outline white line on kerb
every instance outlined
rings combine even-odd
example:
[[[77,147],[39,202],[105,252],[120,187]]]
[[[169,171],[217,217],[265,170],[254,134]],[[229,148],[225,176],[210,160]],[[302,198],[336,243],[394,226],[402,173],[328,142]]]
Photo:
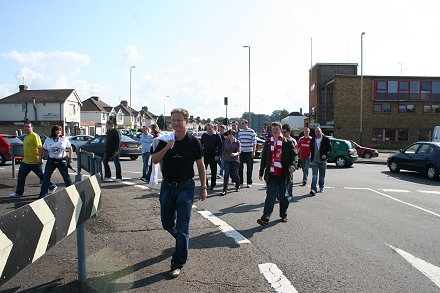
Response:
[[[388,195],[375,190],[370,188],[362,188],[348,187],[344,187],[345,189],[356,190],[367,190],[381,195],[388,198],[396,201],[407,205],[423,211],[438,217],[440,218],[440,214],[439,214],[418,206],[401,200]]]
[[[440,194],[440,191],[434,191],[420,190],[416,190],[421,193],[434,194]]]
[[[236,243],[241,244],[250,243],[250,241],[225,222],[212,214],[210,211],[198,211],[199,215],[200,214],[211,222],[216,226],[218,226],[221,231],[227,236],[234,239]]]
[[[411,192],[407,190],[395,189],[381,189],[385,192],[389,192],[404,193],[408,193]]]
[[[258,266],[260,271],[266,279],[276,291],[277,292],[281,292],[298,293],[298,292],[292,285],[288,279],[283,275],[282,271],[278,268],[276,264],[270,263],[265,263],[263,264],[259,264]]]
[[[404,251],[389,244],[385,243],[387,245],[393,250],[400,255],[418,270],[424,274],[426,276],[439,287],[440,287],[440,267],[435,266],[421,259],[414,256],[409,253]]]

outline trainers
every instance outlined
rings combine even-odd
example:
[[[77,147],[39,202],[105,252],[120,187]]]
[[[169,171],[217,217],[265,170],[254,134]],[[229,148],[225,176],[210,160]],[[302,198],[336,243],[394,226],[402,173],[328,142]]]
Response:
[[[286,223],[288,222],[288,219],[286,215],[285,217],[281,218],[281,222]]]
[[[15,192],[8,195],[10,196],[8,197],[17,198],[21,197],[21,195],[20,195]]]
[[[103,180],[103,182],[107,182],[112,181],[112,178],[110,177],[104,177]]]
[[[320,188],[319,192],[322,193],[324,192],[324,188]]]
[[[142,177],[139,179],[145,182],[148,182],[147,178],[143,177]]]
[[[251,188],[252,186],[252,184],[247,184],[247,188]]]
[[[53,189],[49,190],[49,194],[54,194],[56,192],[57,188],[57,187],[56,185]]]
[[[120,178],[115,178],[114,181],[117,182],[122,182],[122,179]]]
[[[173,278],[176,278],[180,276],[181,272],[181,268],[176,267],[172,267],[169,273],[169,276]]]
[[[311,190],[310,193],[311,196],[315,196],[316,195],[314,190]]]
[[[270,220],[260,218],[260,219],[257,220],[257,223],[262,226],[264,226],[268,225],[269,221]]]
[[[303,181],[302,184],[302,186],[305,186],[306,185],[306,181]]]
[[[221,192],[222,197],[223,196],[227,194],[225,193],[228,191],[224,190]]]

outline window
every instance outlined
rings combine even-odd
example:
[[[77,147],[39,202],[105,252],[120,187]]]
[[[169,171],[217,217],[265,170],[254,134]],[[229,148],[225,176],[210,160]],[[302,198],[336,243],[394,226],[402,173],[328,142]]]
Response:
[[[392,100],[396,100],[398,97],[398,82],[396,81],[388,81],[388,92],[387,99]]]
[[[381,104],[375,103],[373,107],[373,111],[379,113],[387,113],[391,112],[391,105],[389,104]]]
[[[398,95],[400,100],[407,100],[409,96],[409,82],[407,81],[399,81],[399,93]]]
[[[426,113],[440,113],[440,104],[435,104],[437,105],[432,104],[434,105],[424,105],[423,112]]]
[[[433,80],[432,85],[432,92],[431,99],[436,101],[440,100],[440,82],[436,81],[434,82]]]
[[[69,115],[75,115],[76,113],[76,109],[75,104],[69,104]]]
[[[409,129],[404,129],[402,128],[397,130],[398,136],[398,141],[408,141],[408,139]]]
[[[387,141],[395,141],[396,139],[396,130],[393,128],[386,128],[384,132],[385,132],[384,140]]]
[[[399,113],[415,113],[415,104],[399,104]]]
[[[410,146],[404,151],[406,154],[412,154],[416,153],[417,150],[419,146],[419,144],[415,144]]]
[[[432,137],[432,130],[427,128],[422,128],[424,129],[419,129],[417,139],[419,141],[431,141]]]
[[[372,131],[372,141],[383,141],[383,129],[381,128],[374,128]]]
[[[427,144],[422,144],[418,150],[417,149],[417,154],[425,155],[429,155],[432,151],[432,146],[431,146]]]
[[[422,80],[374,80],[373,100],[384,100],[417,101],[421,100],[428,101],[433,100],[440,101],[440,81]]]
[[[106,116],[106,114],[104,113],[102,113],[102,118],[100,119],[105,120]]]
[[[431,81],[422,81],[421,84],[420,99],[423,100],[430,100],[431,96]]]
[[[410,94],[409,99],[412,100],[419,100],[420,98],[420,82],[418,81],[410,81]]]

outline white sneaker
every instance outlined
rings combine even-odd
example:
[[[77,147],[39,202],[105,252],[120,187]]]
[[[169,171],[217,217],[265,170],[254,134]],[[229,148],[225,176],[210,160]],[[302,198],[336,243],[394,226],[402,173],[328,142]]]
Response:
[[[115,178],[114,181],[117,182],[122,182],[122,179],[118,178]]]
[[[57,188],[57,187],[56,185],[53,189],[49,190],[49,194],[54,194],[56,192]]]
[[[9,197],[18,198],[22,196],[20,195],[19,195],[14,192],[14,193],[9,194]]]
[[[103,182],[107,182],[112,181],[112,178],[110,177],[104,177],[103,180]]]
[[[252,186],[252,184],[247,184],[247,188],[251,188]]]

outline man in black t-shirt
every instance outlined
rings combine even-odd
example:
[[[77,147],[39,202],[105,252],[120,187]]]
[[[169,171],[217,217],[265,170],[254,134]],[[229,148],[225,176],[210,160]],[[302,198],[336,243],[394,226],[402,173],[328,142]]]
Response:
[[[170,276],[175,278],[179,276],[182,268],[186,263],[188,255],[190,221],[195,188],[193,163],[196,162],[200,179],[201,187],[199,199],[203,201],[207,197],[206,174],[203,158],[202,148],[199,140],[188,133],[187,128],[189,114],[187,110],[179,108],[175,109],[171,112],[171,121],[175,136],[175,140],[164,141],[160,141],[153,153],[152,158],[152,162],[156,164],[162,161],[162,171],[163,179],[160,192],[161,218],[163,228],[169,232],[176,240],[175,252],[172,257],[171,264]]]
[[[104,181],[107,181],[111,180],[111,171],[109,165],[109,161],[112,160],[114,161],[116,172],[116,176],[115,181],[119,182],[122,180],[121,167],[119,159],[120,153],[119,154],[120,148],[120,133],[115,127],[113,120],[109,120],[106,124],[107,131],[106,136],[106,146],[105,153],[103,158],[104,172]]]

